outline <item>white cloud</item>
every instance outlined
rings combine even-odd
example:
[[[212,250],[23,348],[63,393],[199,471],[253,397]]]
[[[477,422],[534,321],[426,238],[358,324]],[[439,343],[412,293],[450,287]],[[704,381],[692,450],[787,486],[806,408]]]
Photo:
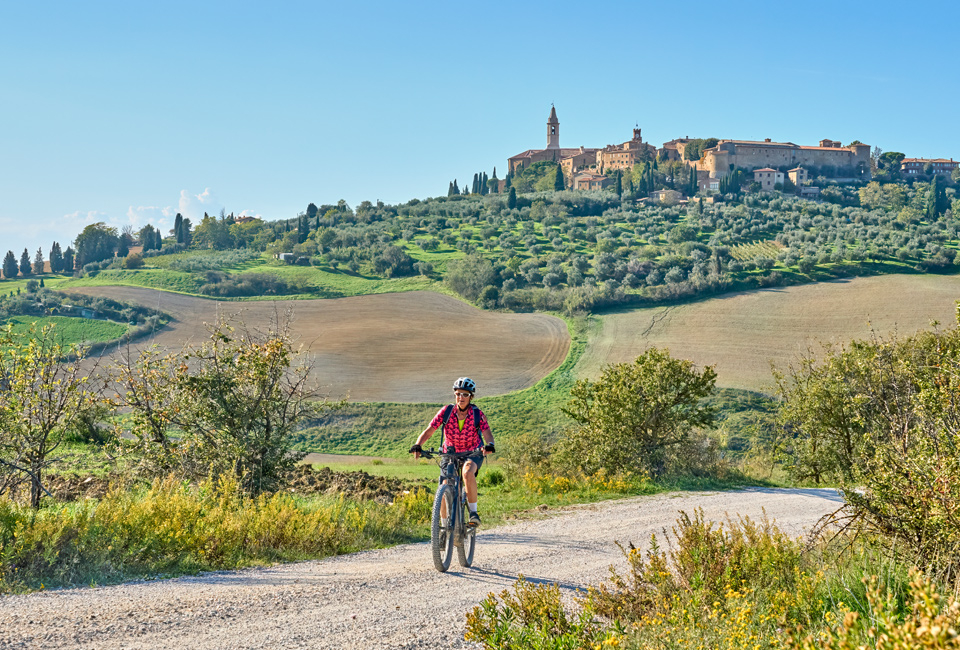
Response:
[[[203,192],[199,194],[192,194],[187,190],[182,190],[180,196],[178,210],[183,216],[190,219],[193,224],[198,224],[202,219],[205,212],[213,216],[218,216],[223,206],[213,195],[210,188],[205,188]]]
[[[64,215],[64,219],[65,219],[71,222],[80,222],[86,224],[101,222],[105,222],[108,218],[106,213],[94,210],[90,211],[81,211],[80,210]]]
[[[166,227],[171,227],[172,221],[170,218],[174,212],[172,207],[144,206],[129,206],[126,215],[127,220],[121,225],[129,225],[133,226],[134,230],[138,230],[149,223],[165,232]]]

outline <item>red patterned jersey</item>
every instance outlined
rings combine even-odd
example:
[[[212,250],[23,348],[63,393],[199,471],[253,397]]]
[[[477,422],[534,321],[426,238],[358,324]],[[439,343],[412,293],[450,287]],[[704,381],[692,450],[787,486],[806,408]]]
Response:
[[[481,436],[481,431],[489,431],[490,427],[485,416],[480,409],[470,405],[461,431],[455,407],[454,405],[447,423],[443,431],[443,445],[444,449],[452,445],[454,451],[459,452],[471,451],[483,446],[484,442]],[[444,413],[446,406],[440,409],[431,422],[429,427],[437,429],[442,426]],[[479,422],[475,422],[475,413],[478,414]]]

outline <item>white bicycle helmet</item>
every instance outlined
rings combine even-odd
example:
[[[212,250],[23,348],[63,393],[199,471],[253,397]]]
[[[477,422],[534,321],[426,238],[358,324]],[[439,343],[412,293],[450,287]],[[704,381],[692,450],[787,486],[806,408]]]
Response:
[[[473,395],[476,391],[476,386],[475,382],[471,379],[467,377],[460,377],[454,382],[453,386],[453,390],[464,390],[469,392]]]

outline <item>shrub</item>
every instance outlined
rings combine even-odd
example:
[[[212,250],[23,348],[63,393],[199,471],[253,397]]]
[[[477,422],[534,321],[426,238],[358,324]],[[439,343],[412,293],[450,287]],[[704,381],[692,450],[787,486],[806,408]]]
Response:
[[[776,373],[783,405],[778,418],[782,433],[780,448],[786,455],[791,472],[798,479],[839,481],[853,514],[851,525],[863,526],[879,534],[893,552],[906,555],[921,567],[953,581],[960,573],[960,435],[958,431],[957,405],[960,385],[960,329],[943,332],[925,332],[903,339],[856,341],[845,348],[827,348],[818,358],[807,357],[787,373]]]
[[[297,292],[282,278],[267,273],[246,273],[234,275],[228,275],[214,271],[207,271],[207,283],[200,287],[199,292],[205,295],[224,297],[258,296],[265,295],[284,295]]]
[[[630,364],[622,363],[606,367],[597,381],[579,380],[571,391],[571,398],[563,411],[580,425],[577,429],[559,441],[556,448],[560,466],[581,471],[589,475],[602,468],[615,473],[641,468],[656,476],[664,473],[669,449],[684,443],[694,429],[712,425],[714,418],[713,406],[701,405],[700,400],[713,392],[716,374],[710,365],[699,372],[691,362],[672,358],[667,351],[651,348]]]
[[[141,254],[135,253],[131,253],[125,257],[122,264],[124,269],[138,269],[144,267],[144,260]]]

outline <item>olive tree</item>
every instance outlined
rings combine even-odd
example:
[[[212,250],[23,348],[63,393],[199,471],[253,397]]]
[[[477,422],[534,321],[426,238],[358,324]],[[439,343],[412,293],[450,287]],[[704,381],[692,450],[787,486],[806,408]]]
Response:
[[[210,475],[233,474],[247,493],[252,495],[277,488],[303,454],[290,450],[291,434],[304,418],[336,405],[318,399],[317,390],[310,385],[310,363],[293,348],[287,319],[279,319],[269,331],[260,332],[236,327],[222,320],[211,326],[209,339],[176,353],[164,354],[154,349],[127,354],[113,367],[118,405],[131,411],[130,429],[143,471],[154,475],[172,473],[191,481]]]
[[[556,446],[561,463],[591,473],[603,469],[613,472],[644,470],[658,475],[664,471],[670,451],[683,445],[697,428],[713,426],[715,410],[701,401],[713,391],[717,374],[710,365],[699,371],[691,361],[672,358],[667,350],[650,348],[631,363],[623,363],[607,366],[597,381],[579,380],[571,391],[571,399],[562,410],[579,425]]]
[[[75,346],[65,346],[59,340],[52,325],[39,328],[34,325],[27,332],[15,333],[9,325],[0,331],[0,365],[3,375],[0,382],[0,463],[3,467],[3,477],[0,481],[0,493],[19,483],[30,482],[30,505],[38,509],[43,492],[49,494],[43,486],[43,474],[58,458],[53,455],[62,447],[67,433],[92,409],[98,407],[100,388],[85,376],[79,362],[83,351]]]

